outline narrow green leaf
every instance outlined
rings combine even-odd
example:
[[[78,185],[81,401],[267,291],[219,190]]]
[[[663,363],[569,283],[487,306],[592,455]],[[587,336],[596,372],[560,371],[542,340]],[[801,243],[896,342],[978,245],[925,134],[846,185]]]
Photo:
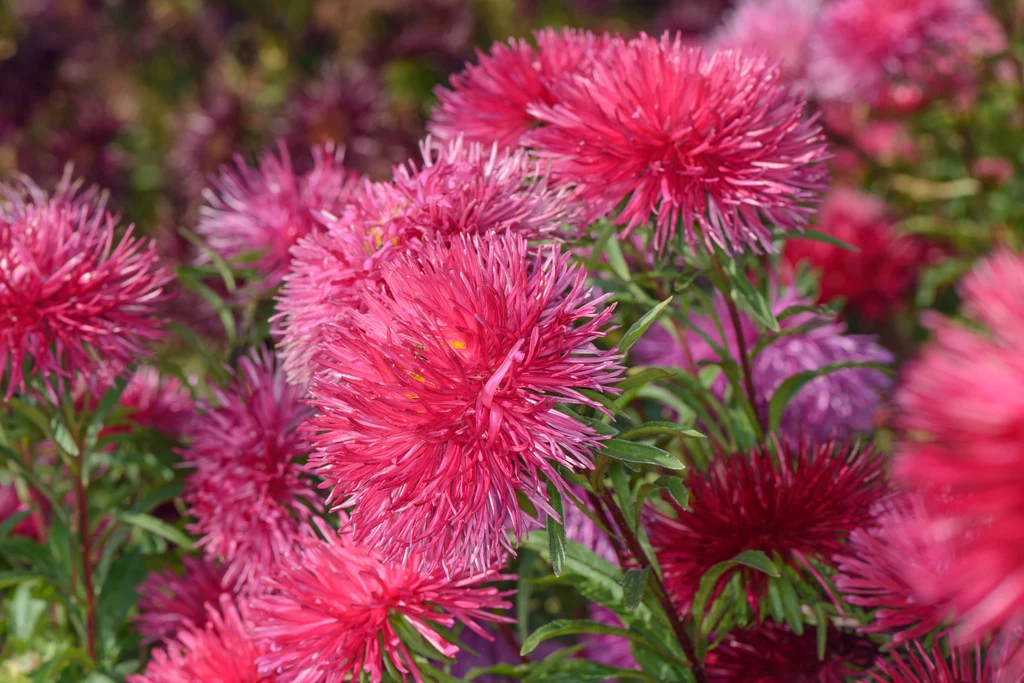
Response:
[[[581,415],[571,408],[563,404],[556,404],[555,409],[593,428],[598,434],[606,436],[615,436],[619,434],[619,430],[599,419]]]
[[[27,581],[45,578],[40,572],[31,570],[11,570],[0,572],[0,589],[6,589]]]
[[[610,439],[604,442],[604,448],[601,453],[611,458],[629,463],[658,465],[667,469],[678,470],[683,469],[684,465],[676,457],[661,449],[651,446],[618,439]]]
[[[794,396],[809,382],[819,377],[844,369],[861,368],[878,370],[886,374],[892,375],[892,369],[883,364],[871,362],[843,362],[831,364],[811,371],[800,372],[789,377],[780,384],[772,396],[769,403],[769,431],[777,432],[786,408]]]
[[[786,622],[796,635],[803,635],[804,631],[804,624],[800,601],[797,595],[794,587],[785,576],[778,578],[779,590]]]
[[[666,369],[654,367],[648,367],[644,368],[636,368],[637,371],[620,381],[616,386],[623,391],[641,387],[657,380],[672,376],[673,372]]]
[[[859,253],[860,249],[833,236],[816,230],[806,229],[798,233],[793,234],[789,239],[805,239],[829,244],[848,251]]]
[[[651,421],[626,431],[620,434],[618,438],[628,440],[653,435],[669,435],[686,437],[691,438],[706,438],[705,435],[697,431],[672,422],[660,421]]]
[[[657,319],[673,300],[673,297],[668,297],[646,313],[626,331],[619,343],[618,348],[622,353],[626,353],[631,346],[636,342]]]
[[[643,681],[647,683],[658,683],[646,673],[632,669],[624,669],[609,666],[585,659],[567,658],[559,662],[557,666],[544,671],[536,670],[524,680],[528,683],[596,683],[609,680],[622,681]]]
[[[681,479],[677,477],[667,476],[661,476],[655,482],[656,485],[667,490],[675,501],[685,510],[689,510],[689,494]]]
[[[637,519],[635,515],[634,500],[630,482],[630,471],[620,462],[614,462],[609,468],[609,472],[612,482],[612,486],[624,518],[630,529],[635,531],[637,527]]]
[[[827,644],[828,620],[825,613],[824,607],[821,603],[817,603],[812,607],[817,621],[817,656],[819,661],[824,661]]]
[[[604,251],[613,272],[623,281],[630,281],[631,277],[628,265],[625,260],[616,236],[612,235],[607,242]]]
[[[650,572],[649,568],[645,567],[643,570],[631,569],[627,571],[620,582],[623,588],[623,604],[628,611],[633,611],[638,607],[642,600],[645,592]]]
[[[127,381],[121,377],[103,394],[91,418],[86,430],[86,442],[87,450],[91,452],[95,447],[100,433],[120,399],[127,385]]]
[[[736,564],[741,564],[752,568],[774,577],[782,576],[775,565],[764,552],[757,550],[747,550],[737,555],[733,560]]]
[[[777,332],[780,328],[779,324],[773,313],[767,300],[763,295],[748,279],[736,259],[725,259],[724,269],[729,279],[732,299],[759,322],[771,330]]]
[[[147,514],[139,513],[120,512],[115,514],[116,518],[122,522],[157,535],[189,551],[193,550],[193,542],[185,533],[175,527]]]
[[[564,526],[564,514],[561,494],[551,481],[546,485],[550,504],[557,514],[557,518],[548,514],[546,528],[549,544],[549,550],[553,573],[558,577],[562,576],[566,550],[566,534]]]
[[[97,621],[101,648],[113,658],[117,655],[118,640],[128,614],[139,599],[137,588],[145,578],[147,573],[143,564],[142,555],[138,548],[133,548],[123,554],[113,562],[102,586],[98,587],[99,592]]]

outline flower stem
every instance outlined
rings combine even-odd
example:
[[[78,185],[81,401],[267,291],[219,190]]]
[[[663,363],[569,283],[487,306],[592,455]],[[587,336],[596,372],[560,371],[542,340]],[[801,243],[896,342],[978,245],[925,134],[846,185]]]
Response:
[[[675,608],[660,578],[652,567],[637,537],[627,523],[621,511],[608,490],[602,493],[601,500],[614,520],[629,551],[634,557],[642,569],[649,569],[649,582],[653,582],[657,598],[662,606],[678,641],[687,659],[691,664],[691,670],[697,683],[708,683],[702,661],[698,660],[695,649]],[[601,506],[594,495],[592,500],[600,510]],[[630,568],[622,561],[623,573]]]
[[[88,655],[95,662],[97,658],[97,614],[96,597],[93,582],[92,550],[88,501],[88,487],[86,480],[88,473],[86,466],[86,450],[82,440],[75,438],[78,449],[77,471],[75,473],[75,493],[79,532],[82,568],[82,583],[85,596],[85,605],[87,648]]]

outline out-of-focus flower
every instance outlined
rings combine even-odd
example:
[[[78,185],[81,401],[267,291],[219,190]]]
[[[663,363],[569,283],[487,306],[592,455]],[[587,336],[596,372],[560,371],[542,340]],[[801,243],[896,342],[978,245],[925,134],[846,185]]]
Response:
[[[890,84],[895,80],[928,87],[961,76],[970,69],[972,59],[999,52],[1006,42],[997,23],[979,0],[837,0],[826,5],[822,11],[818,30],[811,42],[809,72],[818,94],[822,99],[863,100],[875,105],[880,104]]]
[[[453,657],[460,649],[443,638],[433,627],[451,628],[458,622],[485,638],[491,638],[478,621],[513,621],[490,611],[511,607],[497,588],[482,586],[485,581],[503,577],[489,572],[471,576],[448,576],[440,570],[426,571],[415,553],[396,563],[385,563],[377,552],[355,544],[347,533],[340,535],[317,518],[324,541],[309,533],[291,556],[284,557],[278,569],[265,580],[265,592],[253,601],[254,637],[266,653],[260,658],[260,671],[282,683],[343,679],[350,674],[353,679],[365,672],[373,683],[380,683],[384,671],[383,657],[387,656],[400,672],[420,679],[416,665],[395,630],[391,619],[402,619],[439,652]]]
[[[591,452],[601,439],[593,429],[554,409],[557,402],[597,405],[578,392],[579,388],[608,389],[621,373],[617,355],[594,347],[612,313],[585,283],[585,275],[557,245],[531,254],[523,238],[508,234],[482,236],[453,235],[450,247],[439,241],[381,267],[389,294],[367,293],[367,313],[353,313],[350,327],[331,331],[317,360],[323,368],[310,389],[318,415],[308,423],[322,474],[333,488],[332,501],[354,509],[350,525],[358,541],[381,550],[390,559],[415,551],[450,568],[487,568],[502,547],[510,547],[505,522],[519,539],[530,519],[516,501],[517,491],[528,497],[540,512],[552,514],[541,475],[563,489],[555,464],[574,469],[590,467]]]
[[[218,171],[243,146],[248,116],[239,97],[222,91],[216,91],[205,104],[184,115],[179,124],[176,144],[169,157],[169,163],[176,176],[178,190],[183,198],[189,202],[198,200],[207,184],[208,178]]]
[[[157,316],[157,307],[166,297],[163,289],[171,279],[170,271],[160,265],[153,243],[135,238],[131,226],[119,240],[115,235],[117,220],[105,209],[105,199],[92,193],[78,194],[79,183],[72,183],[68,173],[52,197],[27,180],[16,186],[0,186],[0,385],[6,398],[26,389],[26,380],[37,375],[51,392],[59,391],[78,375],[94,378],[101,386],[110,383],[130,363],[148,355],[148,345],[161,337],[162,320]]]
[[[752,54],[764,54],[770,61],[778,63],[785,78],[797,87],[805,88],[808,44],[815,28],[821,0],[744,0],[726,19],[725,23],[713,34],[710,41],[712,46],[722,49],[737,49]]]
[[[339,215],[350,197],[359,176],[341,167],[343,152],[330,143],[312,150],[314,165],[310,172],[300,175],[295,172],[287,148],[281,142],[278,156],[268,152],[261,158],[258,170],[248,167],[239,155],[234,165],[223,168],[219,177],[205,193],[206,204],[201,208],[197,231],[214,251],[227,260],[238,260],[260,272],[260,289],[271,289],[277,285],[286,272],[290,261],[289,250],[301,238],[320,227],[322,220]]]
[[[911,139],[906,125],[901,121],[880,120],[867,122],[857,128],[853,134],[854,142],[863,152],[883,166],[891,166],[897,163],[911,163],[915,161],[917,156],[917,147],[913,139]]]
[[[554,105],[558,101],[553,92],[556,84],[577,75],[586,75],[608,44],[608,37],[577,29],[545,29],[535,32],[536,49],[523,39],[510,39],[508,43],[495,43],[488,54],[477,51],[478,63],[467,65],[463,71],[453,75],[450,80],[451,89],[439,87],[435,91],[440,103],[434,109],[428,129],[439,137],[453,139],[463,135],[467,140],[488,144],[496,143],[502,146],[517,146],[521,139],[538,121],[527,109],[534,104]]]
[[[522,151],[503,151],[457,140],[446,144],[428,140],[422,145],[423,164],[408,163],[397,169],[393,183],[365,184],[356,189],[350,205],[338,220],[329,222],[324,233],[312,233],[295,247],[293,267],[278,298],[278,315],[274,321],[274,332],[291,381],[306,381],[312,373],[312,357],[325,329],[361,309],[363,290],[381,288],[380,265],[399,253],[436,239],[448,240],[461,234],[514,233],[532,241],[549,239],[568,227],[578,225],[580,207],[569,199],[565,190],[550,187],[541,177],[541,168]]]
[[[1019,257],[1000,254],[985,262],[966,279],[967,311],[992,325],[993,338],[949,323],[937,326],[934,340],[909,367],[897,400],[901,411],[898,426],[906,436],[898,452],[894,472],[907,487],[922,490],[929,504],[930,522],[923,526],[948,548],[953,558],[948,570],[932,577],[922,577],[916,587],[923,600],[954,605],[960,623],[957,635],[961,641],[996,630],[1024,615],[1024,450],[1024,353],[1017,333],[1022,323],[1014,316],[1019,303],[1007,294],[1021,283],[1024,263]],[[997,272],[1003,279],[994,287]]]
[[[32,509],[29,504],[22,501],[13,483],[0,484],[0,525],[7,523],[13,516]],[[41,532],[36,517],[30,514],[10,529],[7,534],[25,536],[31,538],[40,538]]]
[[[270,568],[274,561],[291,549],[300,530],[307,525],[312,512],[323,507],[305,464],[296,461],[309,455],[309,446],[296,430],[310,411],[302,402],[303,390],[288,383],[269,352],[263,351],[242,359],[229,387],[212,389],[217,405],[201,412],[189,425],[186,435],[190,445],[181,452],[186,467],[192,468],[184,496],[194,521],[188,529],[202,537],[198,544],[209,555],[226,563],[229,581],[241,583]]]
[[[145,672],[127,677],[128,683],[193,683],[200,681],[211,683],[269,683],[279,679],[259,674],[256,664],[258,652],[248,634],[249,627],[247,613],[225,595],[220,598],[219,606],[207,606],[208,618],[205,627],[185,627],[161,649],[155,650]]]
[[[1011,669],[1002,666],[996,648],[990,648],[985,653],[979,645],[963,647],[949,642],[946,655],[941,641],[935,641],[929,649],[921,642],[913,641],[900,648],[890,650],[888,656],[880,658],[864,683],[1020,683],[1021,672],[1011,675]]]
[[[689,480],[691,511],[676,508],[676,519],[658,511],[652,515],[647,529],[663,571],[665,585],[680,610],[688,608],[705,572],[719,562],[727,561],[745,550],[760,550],[770,557],[777,556],[794,570],[820,580],[820,571],[815,565],[830,566],[845,536],[871,522],[870,507],[881,499],[886,490],[882,478],[882,461],[872,449],[836,442],[817,445],[779,446],[778,461],[766,447],[747,454],[721,455],[713,459],[707,473],[694,473]],[[755,607],[767,588],[766,574],[741,568],[725,571],[712,594],[714,598],[735,572],[742,572],[749,601]]]
[[[604,634],[587,636],[585,643],[584,654],[587,659],[612,667],[628,669],[636,669],[640,668],[633,657],[630,640],[621,636]],[[595,604],[590,607],[589,615],[590,619],[613,627],[624,628],[622,621],[613,611],[601,605]]]
[[[769,225],[785,231],[799,230],[807,221],[826,181],[826,145],[819,125],[807,116],[805,100],[786,85],[777,67],[763,59],[728,50],[707,54],[665,34],[660,40],[644,35],[630,41],[614,38],[588,78],[564,79],[555,90],[557,105],[532,104],[527,111],[546,125],[527,133],[523,141],[551,163],[554,177],[574,185],[583,200],[608,208],[626,202],[614,220],[628,232],[654,218],[656,226],[653,245],[662,251],[681,223],[691,249],[696,244],[695,225],[705,245],[715,244],[726,250],[771,250]]]
[[[817,636],[814,630],[806,630],[803,635],[796,636],[788,626],[772,622],[766,622],[748,630],[731,631],[708,655],[704,666],[710,683],[842,683],[863,672],[876,659],[877,647],[870,641],[830,627],[827,633],[825,656],[820,660],[817,653]]]
[[[949,557],[943,548],[926,542],[916,530],[917,516],[923,507],[921,499],[913,495],[905,495],[879,505],[874,523],[850,534],[848,544],[834,560],[839,571],[835,579],[836,587],[849,603],[875,610],[871,624],[860,629],[866,633],[888,632],[896,643],[923,637],[938,628],[952,615],[943,606],[921,601],[914,590],[914,577],[923,575],[932,576],[948,569]]]
[[[969,274],[962,280],[961,291],[967,313],[978,321],[983,322],[1002,343],[1011,346],[1020,346],[1024,335],[1024,258],[1009,251],[999,251],[977,263]]]
[[[151,366],[142,366],[137,369],[128,382],[120,399],[120,405],[126,412],[126,418],[133,423],[159,432],[173,439],[178,438],[193,416],[195,408],[191,393],[178,377],[170,376],[161,377],[159,371]]]
[[[564,523],[567,539],[579,543],[591,550],[597,555],[614,565],[618,565],[618,559],[613,545],[607,534],[603,531],[583,512],[567,499],[564,502]],[[578,495],[582,492],[580,488],[573,488],[573,492]]]
[[[1015,171],[1013,162],[1005,157],[988,156],[979,158],[971,165],[971,172],[974,177],[993,186],[1001,186],[1006,184],[1014,177]]]
[[[824,303],[839,297],[845,299],[846,305],[863,317],[873,320],[881,320],[901,308],[915,285],[919,268],[923,266],[927,256],[927,245],[915,238],[896,234],[884,202],[873,196],[844,188],[833,191],[826,199],[818,216],[821,231],[857,248],[856,252],[822,242],[797,238],[787,240],[784,249],[784,260],[792,269],[805,262],[821,271],[818,303]]]
[[[153,642],[170,638],[184,628],[200,630],[205,628],[210,613],[207,608],[217,609],[222,595],[230,596],[233,591],[225,584],[223,568],[203,558],[187,557],[183,559],[183,572],[179,573],[171,569],[152,573],[139,588],[139,615],[135,623],[145,642]]]
[[[653,25],[657,32],[679,33],[686,39],[692,40],[695,44],[706,36],[717,26],[721,24],[726,14],[734,5],[733,0],[671,0],[654,18]]]

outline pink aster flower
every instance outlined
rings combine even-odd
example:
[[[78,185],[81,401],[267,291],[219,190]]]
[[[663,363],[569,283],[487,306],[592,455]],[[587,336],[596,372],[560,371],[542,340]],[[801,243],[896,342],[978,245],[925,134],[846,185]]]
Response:
[[[105,208],[105,196],[92,193],[78,194],[80,183],[71,183],[69,173],[51,197],[27,180],[16,186],[0,186],[0,387],[8,399],[17,391],[27,391],[26,380],[38,375],[50,393],[59,391],[78,375],[92,377],[107,385],[132,362],[149,355],[148,345],[161,337],[162,320],[157,317],[157,308],[166,297],[163,289],[172,276],[159,262],[154,244],[134,237],[130,226],[119,240],[115,235],[117,220]]]
[[[255,683],[271,683],[279,679],[272,676],[259,674],[255,661],[259,652],[248,635],[249,627],[247,615],[226,596],[221,596],[219,605],[207,605],[208,618],[205,627],[186,626],[163,649],[155,650],[144,672],[127,678],[128,683]]]
[[[270,289],[279,283],[289,264],[289,250],[300,238],[317,229],[324,217],[339,214],[350,197],[358,176],[342,167],[342,151],[329,144],[313,149],[314,167],[304,175],[295,174],[286,145],[279,143],[279,157],[269,152],[261,158],[258,169],[251,168],[237,155],[233,166],[224,166],[219,176],[204,193],[206,204],[201,208],[197,231],[214,251],[226,260],[239,262],[259,272],[261,288]]]
[[[187,557],[183,559],[183,572],[179,573],[169,569],[151,574],[139,588],[139,616],[136,620],[136,625],[145,642],[150,643],[170,638],[184,628],[202,629],[207,625],[209,614],[208,607],[217,608],[222,595],[230,596],[233,591],[225,584],[223,568],[203,558]]]
[[[923,505],[919,497],[907,495],[878,506],[874,524],[851,532],[847,545],[834,560],[839,571],[834,580],[839,592],[852,604],[875,610],[871,624],[860,629],[866,633],[890,633],[896,643],[923,637],[938,628],[953,615],[941,605],[922,601],[916,593],[913,577],[937,575],[948,568],[949,558],[942,547],[928,541],[914,528]]]
[[[1020,683],[1024,672],[1005,656],[1011,652],[1006,651],[997,644],[986,649],[978,645],[961,646],[943,641],[935,641],[929,649],[919,641],[910,642],[902,648],[891,650],[887,657],[880,658],[863,683]]]
[[[390,559],[420,550],[429,562],[439,561],[449,567],[486,568],[501,547],[510,548],[505,523],[519,539],[530,519],[517,503],[517,491],[528,497],[541,513],[550,513],[543,477],[564,488],[555,464],[572,469],[587,468],[601,437],[588,427],[554,408],[560,402],[594,405],[578,389],[608,390],[621,373],[617,355],[594,347],[612,313],[585,283],[586,274],[556,245],[531,254],[524,239],[507,234],[480,237],[454,236],[450,245],[427,243],[419,253],[403,255],[382,267],[389,295],[371,292],[366,295],[367,312],[354,314],[349,329],[334,331],[321,346],[321,371],[310,389],[318,414],[309,423],[323,477],[334,489],[330,499],[343,506],[355,506],[350,524],[358,542],[380,549]]]
[[[753,55],[761,54],[780,66],[783,75],[790,83],[805,89],[808,44],[815,28],[820,7],[820,0],[745,0],[728,16],[724,24],[715,32],[710,41],[711,45],[720,49],[738,49]]]
[[[528,111],[546,125],[529,132],[523,141],[550,162],[556,178],[574,185],[582,199],[609,208],[626,201],[615,220],[629,232],[655,218],[655,248],[662,250],[681,224],[691,248],[695,242],[694,227],[699,226],[704,243],[728,250],[770,250],[771,226],[788,231],[804,227],[826,182],[826,146],[820,126],[806,115],[805,100],[785,84],[778,69],[764,59],[729,50],[707,54],[665,34],[660,40],[644,35],[630,41],[615,38],[590,76],[567,79],[556,88],[557,103],[532,105]]]
[[[1005,44],[1005,39],[995,20],[979,0],[837,0],[826,5],[822,12],[818,30],[811,42],[809,68],[818,95],[824,99],[861,100],[880,105],[892,81],[903,81],[924,87],[962,75],[969,70],[972,59],[999,52]]]
[[[980,261],[961,282],[961,294],[964,300],[966,312],[972,317],[988,326],[992,333],[1004,343],[1016,346],[1024,336],[1024,258],[1009,251],[999,251]]]
[[[447,576],[439,570],[426,572],[415,553],[400,563],[385,563],[377,552],[355,544],[347,534],[340,536],[319,519],[315,520],[325,541],[309,533],[291,556],[284,558],[279,569],[266,579],[264,594],[253,601],[254,638],[266,653],[259,659],[260,671],[282,683],[338,682],[357,679],[364,672],[373,683],[381,682],[386,656],[405,679],[409,673],[417,683],[423,680],[409,651],[396,633],[392,620],[402,619],[440,653],[450,657],[458,653],[458,647],[442,638],[435,628],[451,629],[458,621],[477,634],[491,639],[478,621],[511,622],[510,618],[491,613],[510,607],[502,591],[481,585],[488,580],[506,578],[492,573],[469,576]]]
[[[748,550],[759,550],[771,557],[777,555],[796,572],[807,573],[821,582],[819,566],[832,567],[831,559],[840,549],[844,536],[871,522],[870,508],[885,495],[881,460],[872,450],[835,442],[813,447],[804,443],[792,448],[781,444],[777,460],[767,448],[713,459],[707,473],[694,473],[689,480],[691,511],[676,510],[676,519],[660,512],[653,514],[648,531],[663,571],[665,586],[681,611],[689,607],[702,575],[711,567]],[[737,571],[742,571],[750,605],[756,607],[767,586],[765,574],[736,567],[723,575],[715,590],[715,596]]]
[[[710,683],[843,683],[870,666],[876,657],[877,647],[870,641],[832,628],[828,628],[825,657],[820,660],[817,653],[817,635],[813,629],[805,630],[803,635],[796,635],[787,625],[766,621],[750,630],[736,630],[725,636],[707,656],[705,670]]]
[[[450,80],[451,90],[439,87],[434,90],[440,102],[434,109],[428,129],[440,138],[456,138],[463,134],[467,140],[510,147],[517,146],[521,137],[536,125],[537,119],[527,109],[532,104],[554,104],[557,100],[552,91],[556,84],[577,74],[587,74],[595,59],[599,59],[608,42],[607,37],[576,29],[543,29],[535,32],[536,49],[523,39],[510,39],[508,43],[495,43],[487,55],[477,50],[478,64],[468,64],[462,72],[453,75]]]
[[[127,419],[138,425],[155,430],[171,438],[178,438],[192,418],[195,408],[191,392],[176,376],[161,376],[158,370],[151,366],[142,366],[137,369],[128,382],[121,396],[120,405],[125,409]]]
[[[293,382],[308,381],[313,371],[312,358],[328,325],[343,323],[349,315],[362,309],[362,289],[381,287],[380,266],[397,254],[434,239],[450,239],[456,235],[512,232],[534,242],[559,236],[566,226],[579,227],[580,207],[569,199],[565,190],[548,186],[540,166],[523,151],[503,151],[457,140],[445,144],[428,139],[421,148],[423,160],[420,166],[411,162],[396,169],[393,183],[365,183],[355,190],[352,202],[337,220],[329,222],[325,231],[313,233],[299,242],[294,251],[294,262],[278,300],[278,314],[272,323],[286,371]]]
[[[185,466],[192,468],[184,496],[194,522],[187,528],[201,537],[198,546],[228,565],[228,580],[242,582],[267,569],[276,559],[291,549],[296,535],[307,524],[312,512],[323,507],[307,467],[296,460],[306,458],[310,448],[296,430],[309,411],[301,402],[303,391],[288,383],[268,352],[262,351],[242,359],[229,387],[212,389],[217,405],[201,412],[186,431],[190,446],[181,452]]]

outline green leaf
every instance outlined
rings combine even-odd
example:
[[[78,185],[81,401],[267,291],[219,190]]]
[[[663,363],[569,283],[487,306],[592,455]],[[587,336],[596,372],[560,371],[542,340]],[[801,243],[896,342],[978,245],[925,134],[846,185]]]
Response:
[[[768,557],[764,552],[757,550],[746,550],[734,557],[732,561],[738,564],[753,568],[772,577],[779,577],[781,575],[775,564]]]
[[[44,575],[37,571],[29,570],[13,570],[0,572],[0,589],[6,589],[24,582],[44,578]]]
[[[848,251],[859,253],[860,249],[833,236],[814,230],[806,229],[798,233],[792,235],[789,239],[805,239],[829,244]]]
[[[113,562],[103,584],[98,590],[97,621],[100,645],[102,649],[113,657],[117,656],[118,639],[128,614],[140,598],[136,589],[144,580],[147,573],[143,564],[141,551],[136,547],[123,554]]]
[[[629,463],[658,465],[667,469],[678,470],[683,469],[684,465],[676,457],[661,449],[651,446],[618,439],[609,439],[603,443],[602,454],[614,459]]]
[[[596,683],[602,681],[613,680],[624,681],[635,680],[650,683],[658,683],[646,673],[632,669],[622,669],[583,659],[567,658],[559,662],[558,665],[542,672],[538,670],[525,679],[528,683]]]
[[[564,526],[564,516],[562,498],[560,493],[555,485],[549,481],[547,487],[550,505],[557,514],[557,518],[548,514],[546,528],[549,544],[549,553],[553,572],[556,577],[561,577],[565,560],[566,544],[566,534]]]
[[[616,236],[612,235],[608,240],[605,247],[604,252],[613,271],[617,277],[624,281],[630,281],[631,277],[628,265],[625,260]]]
[[[828,620],[825,614],[824,607],[821,603],[816,603],[813,608],[814,613],[817,621],[817,656],[819,661],[824,661],[827,644]]]
[[[635,368],[637,371],[620,381],[617,385],[618,388],[624,391],[644,386],[650,383],[664,378],[673,376],[673,372],[666,369],[654,367],[649,367],[645,368]]]
[[[769,404],[769,430],[777,433],[786,408],[794,396],[809,382],[817,378],[844,369],[859,368],[876,369],[888,375],[892,375],[892,369],[880,363],[868,362],[841,362],[828,365],[814,370],[797,373],[789,377],[780,384],[771,397]]]
[[[627,571],[620,582],[623,588],[623,602],[626,609],[630,611],[634,611],[638,607],[642,600],[645,592],[650,573],[650,569],[645,567],[643,570],[631,569]]]
[[[769,329],[776,332],[780,329],[779,323],[775,317],[767,300],[762,294],[747,278],[736,259],[726,259],[723,265],[730,282],[731,298],[758,321]]]
[[[0,523],[0,540],[5,539],[17,525],[32,514],[32,510],[27,509],[15,513],[9,517],[2,523]]]
[[[588,620],[577,620],[557,619],[543,626],[532,633],[524,642],[521,648],[520,655],[526,655],[532,652],[540,643],[553,638],[570,635],[585,635],[594,634],[617,635],[636,641],[643,641],[638,635],[622,628],[616,627],[600,622]]]
[[[127,385],[127,381],[122,376],[103,394],[91,418],[86,430],[86,446],[88,451],[94,450],[101,431],[120,399]]]
[[[139,513],[120,512],[115,514],[116,518],[125,523],[157,535],[177,545],[190,552],[193,548],[193,541],[181,530],[147,514]]]
[[[630,482],[630,474],[626,466],[619,462],[614,462],[609,468],[613,488],[624,518],[631,531],[635,531],[637,527],[637,519],[634,508],[634,499]]]
[[[793,584],[785,577],[783,576],[777,579],[779,586],[779,590],[786,622],[797,636],[804,634],[804,624],[800,601]]]
[[[651,421],[621,433],[618,438],[627,440],[654,435],[665,435],[680,436],[690,438],[707,438],[704,434],[679,424],[665,421]]]
[[[719,582],[723,575],[739,565],[744,565],[776,577],[780,575],[778,570],[769,558],[763,552],[754,550],[749,550],[741,553],[730,560],[720,562],[714,565],[701,576],[698,590],[694,597],[691,610],[694,619],[696,640],[695,644],[698,660],[702,662],[707,652],[707,633],[704,623],[704,616],[707,605]]]
[[[623,336],[618,345],[618,348],[624,355],[628,350],[646,331],[658,318],[669,305],[672,301],[674,297],[668,297],[646,313],[629,328]]]
[[[556,404],[555,409],[565,414],[594,429],[598,434],[608,436],[615,436],[619,434],[619,430],[597,418],[589,417],[581,415],[571,408],[563,404]]]
[[[655,484],[667,490],[675,501],[685,510],[689,510],[689,494],[681,479],[677,477],[665,476],[661,476],[655,482]]]
[[[7,603],[8,627],[14,638],[24,643],[28,642],[36,628],[40,618],[47,608],[47,601],[32,597],[32,591],[33,585],[29,583],[22,583],[15,589],[13,597]]]

